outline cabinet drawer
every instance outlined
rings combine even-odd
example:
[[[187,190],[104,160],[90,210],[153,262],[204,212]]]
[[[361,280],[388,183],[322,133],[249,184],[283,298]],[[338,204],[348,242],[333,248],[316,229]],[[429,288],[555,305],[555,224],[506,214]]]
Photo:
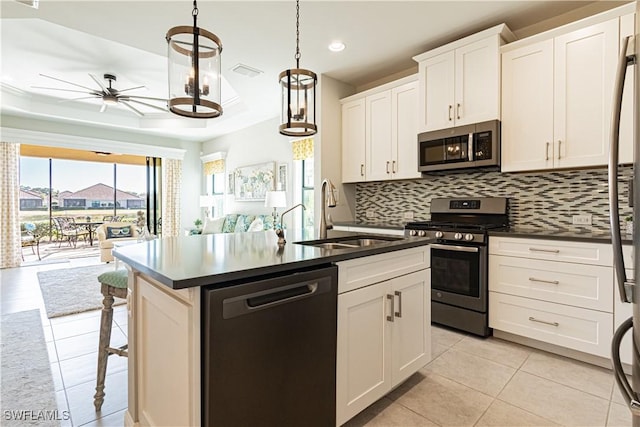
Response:
[[[555,240],[516,238],[494,237],[490,237],[489,244],[489,253],[492,254],[548,260],[585,264],[609,266],[613,266],[613,256],[610,244],[596,243],[589,243]]]
[[[530,299],[493,292],[489,294],[489,326],[495,329],[508,332],[606,358],[610,358],[610,343],[613,333],[613,314]]]
[[[338,293],[343,293],[366,286],[426,268],[430,267],[430,255],[429,246],[422,246],[413,248],[339,262],[337,263],[338,267]]]
[[[576,264],[494,255],[489,256],[489,290],[498,292],[591,309],[612,313],[613,309],[613,267]]]

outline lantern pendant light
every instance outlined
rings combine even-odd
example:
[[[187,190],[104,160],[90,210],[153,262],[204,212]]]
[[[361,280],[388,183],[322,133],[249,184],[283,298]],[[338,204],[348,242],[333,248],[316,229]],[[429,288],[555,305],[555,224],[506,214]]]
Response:
[[[221,57],[222,45],[220,39],[214,34],[197,26],[197,17],[198,13],[197,2],[194,0],[192,13],[193,19],[193,27],[181,26],[171,28],[166,35],[168,46],[168,60],[169,94],[168,106],[171,112],[182,116],[194,118],[214,118],[222,115],[221,96]]]
[[[315,94],[317,82],[317,76],[312,71],[300,68],[299,29],[299,0],[296,0],[296,54],[295,52],[296,65],[296,69],[288,69],[280,73],[279,78],[281,89],[282,116],[279,131],[282,135],[292,136],[307,136],[314,135],[317,131],[317,126],[315,122]]]

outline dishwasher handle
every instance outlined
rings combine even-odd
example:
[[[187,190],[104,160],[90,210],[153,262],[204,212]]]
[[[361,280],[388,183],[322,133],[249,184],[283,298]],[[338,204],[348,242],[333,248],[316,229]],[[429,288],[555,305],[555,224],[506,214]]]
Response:
[[[224,299],[222,302],[223,319],[228,319],[252,313],[261,310],[273,308],[284,304],[293,303],[299,300],[316,296],[330,291],[333,283],[331,277],[322,277],[316,279],[249,293]]]

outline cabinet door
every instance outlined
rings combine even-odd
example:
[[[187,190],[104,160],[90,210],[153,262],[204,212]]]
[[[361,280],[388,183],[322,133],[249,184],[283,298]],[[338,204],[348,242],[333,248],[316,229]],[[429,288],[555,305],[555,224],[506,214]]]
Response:
[[[502,56],[502,116],[501,131],[502,135],[501,156],[501,168],[503,172],[544,169],[552,167],[553,133],[553,40],[547,40],[506,52]]]
[[[556,167],[572,167],[606,165],[608,161],[609,149],[609,134],[611,118],[613,85],[617,61],[618,39],[618,20],[615,19],[554,38],[554,59],[555,67],[554,84],[555,88],[554,99],[554,154]]]
[[[342,182],[356,182],[363,181],[365,177],[364,164],[365,166],[365,99],[363,98],[342,104]]]
[[[414,81],[395,88],[391,91],[392,101],[392,176],[395,179],[401,179],[420,178],[421,174],[418,171],[418,157],[417,139],[418,127],[417,123],[418,89],[418,82]]]
[[[455,50],[455,83],[454,120],[456,126],[471,124],[500,118],[499,102],[500,98],[500,69],[499,36],[497,35],[462,47]]]
[[[365,150],[366,162],[365,173],[367,181],[378,180],[385,180],[391,178],[391,140],[392,136],[391,125],[391,91],[389,90],[384,92],[366,97],[365,103],[366,117]]]
[[[391,300],[386,297],[391,294],[390,281],[380,283],[338,295],[338,317],[336,375],[337,386],[336,397],[337,425],[341,425],[391,390],[391,368],[390,329],[393,324],[386,319],[391,314],[390,309]]]
[[[453,50],[426,60],[419,64],[419,73],[420,101],[418,110],[419,114],[418,124],[420,132],[448,128],[454,126],[453,114],[454,90],[454,64],[455,56]]]
[[[431,321],[430,300],[430,270],[426,269],[391,280],[395,300],[394,307],[394,323],[392,333],[392,381],[394,387],[428,363],[431,358],[431,349],[430,326]]]

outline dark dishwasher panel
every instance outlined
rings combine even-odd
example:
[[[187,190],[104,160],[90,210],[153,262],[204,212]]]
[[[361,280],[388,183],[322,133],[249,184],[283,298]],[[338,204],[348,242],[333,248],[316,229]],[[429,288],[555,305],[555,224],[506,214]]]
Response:
[[[337,304],[337,266],[322,268],[244,283],[239,282],[221,289],[207,289],[203,290],[202,359],[202,396],[203,426],[335,426],[335,399]]]

